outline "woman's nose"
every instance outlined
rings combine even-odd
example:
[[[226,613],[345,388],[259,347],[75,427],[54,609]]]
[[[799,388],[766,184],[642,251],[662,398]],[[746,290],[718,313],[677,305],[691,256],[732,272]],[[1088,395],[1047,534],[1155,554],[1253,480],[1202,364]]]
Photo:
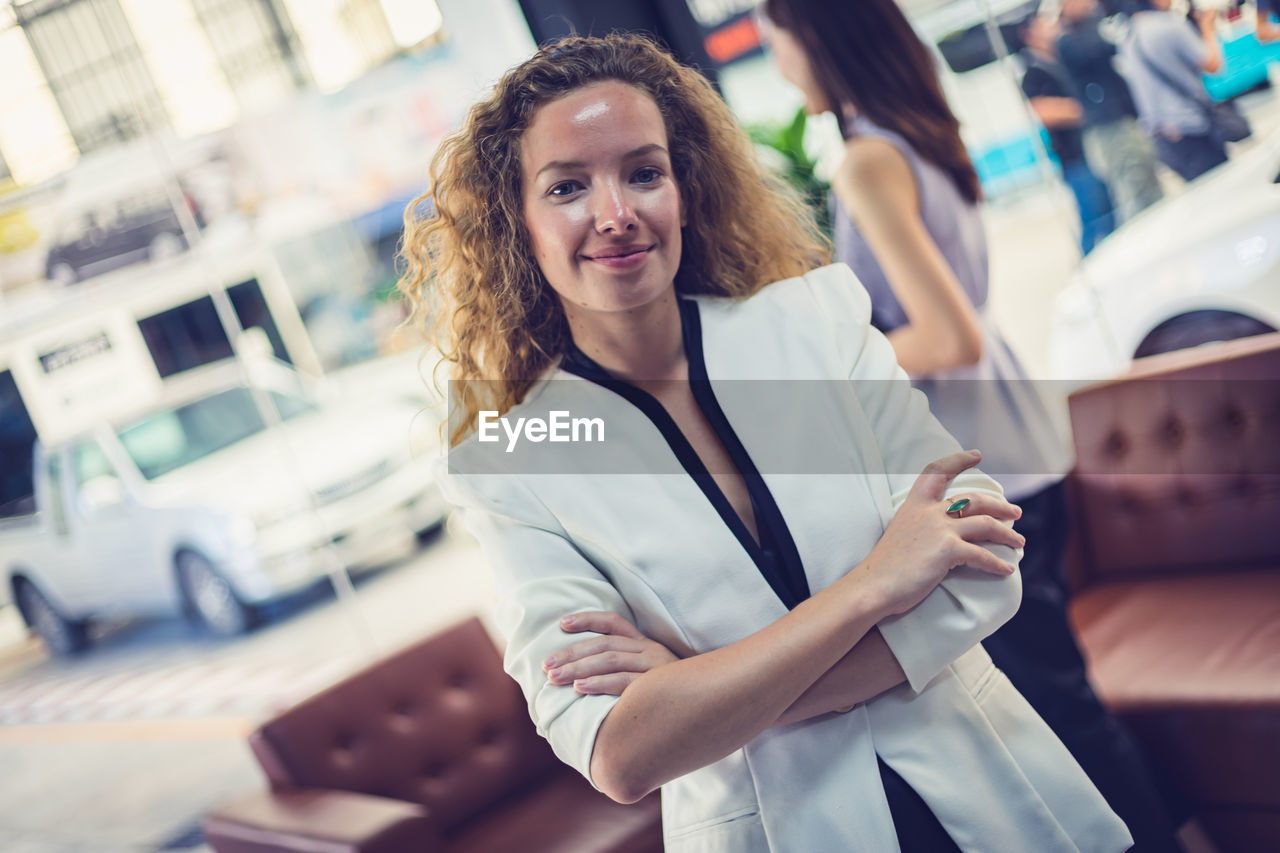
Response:
[[[635,212],[627,197],[624,188],[610,185],[604,188],[598,195],[598,205],[596,213],[596,230],[602,234],[623,232],[635,228],[637,224]]]

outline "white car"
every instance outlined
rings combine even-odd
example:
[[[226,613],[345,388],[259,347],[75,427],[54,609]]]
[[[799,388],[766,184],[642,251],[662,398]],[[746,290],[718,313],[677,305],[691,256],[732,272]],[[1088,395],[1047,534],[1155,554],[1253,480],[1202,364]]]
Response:
[[[1265,333],[1280,328],[1280,159],[1280,131],[1190,184],[1181,194],[1158,203],[1124,225],[1087,256],[1056,301],[1050,347],[1050,372],[1057,379],[1083,380],[1113,376],[1125,370],[1133,358],[1214,341]]]
[[[399,400],[345,404],[309,395],[297,373],[277,362],[254,363],[250,383],[234,361],[194,369],[170,380],[164,404],[49,447],[35,445],[33,512],[0,522],[0,568],[22,615],[56,653],[71,653],[84,647],[88,619],[186,612],[220,635],[236,634],[254,625],[260,604],[311,584],[338,566],[361,567],[383,564],[413,552],[419,536],[438,526],[447,511],[428,470],[434,453],[433,417],[419,417],[421,408]],[[278,410],[279,428],[266,429],[263,403]]]

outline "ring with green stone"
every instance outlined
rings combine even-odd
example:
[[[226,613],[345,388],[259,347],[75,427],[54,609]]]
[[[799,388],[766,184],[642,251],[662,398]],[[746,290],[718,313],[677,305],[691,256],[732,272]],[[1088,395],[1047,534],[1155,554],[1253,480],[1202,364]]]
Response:
[[[969,497],[956,500],[947,507],[946,513],[955,518],[962,518],[964,509],[971,503]]]

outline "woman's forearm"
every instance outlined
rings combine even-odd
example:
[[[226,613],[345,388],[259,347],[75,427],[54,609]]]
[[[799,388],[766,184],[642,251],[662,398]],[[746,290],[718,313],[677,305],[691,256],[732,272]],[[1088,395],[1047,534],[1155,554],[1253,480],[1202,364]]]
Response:
[[[1000,520],[1017,518],[1017,509],[995,497],[976,492],[968,499],[974,515],[959,520],[945,513],[941,502],[948,483],[981,460],[977,450],[954,453],[929,463],[918,476],[873,549],[851,571],[769,625],[740,640],[716,650],[648,670],[629,683],[598,728],[588,770],[599,789],[619,802],[634,802],[667,781],[720,760],[771,727],[885,618],[912,612],[960,565],[998,577],[1010,577],[1017,568],[984,546],[992,543],[1021,549],[1026,541]],[[884,679],[867,685],[868,697],[891,685],[892,665],[880,671]],[[872,641],[848,664],[853,667],[864,653],[873,657],[889,651]],[[794,713],[808,713],[808,702],[826,702],[827,689],[826,685]],[[556,660],[551,675],[564,668]]]
[[[600,726],[591,761],[591,775],[596,785],[615,800],[632,803],[669,780],[712,763],[738,749],[772,725],[837,665],[885,614],[865,581],[865,567],[861,566],[774,623],[737,642],[714,651],[654,669],[639,677],[629,686]],[[816,695],[802,704],[806,708],[819,700]]]
[[[1207,73],[1217,73],[1222,67],[1222,57],[1221,50],[1215,27],[1216,14],[1210,10],[1206,10],[1196,17],[1201,37],[1206,49],[1206,54],[1201,64],[1201,70]]]
[[[937,334],[929,334],[914,324],[908,323],[887,333],[885,337],[889,342],[901,367],[911,376],[920,376],[975,363],[980,359],[982,352],[982,342],[980,337],[971,338],[954,334],[944,334],[952,329],[939,329]]]
[[[878,629],[872,629],[842,658],[830,669],[816,680],[776,721],[774,725],[786,725],[834,711],[845,711],[905,682],[906,675]]]

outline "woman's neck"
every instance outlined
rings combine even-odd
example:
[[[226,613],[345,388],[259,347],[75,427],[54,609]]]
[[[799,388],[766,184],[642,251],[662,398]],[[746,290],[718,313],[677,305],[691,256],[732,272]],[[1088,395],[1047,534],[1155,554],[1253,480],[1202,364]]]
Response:
[[[567,315],[574,342],[580,350],[616,378],[630,382],[660,381],[686,378],[687,374],[687,360],[683,345],[682,326],[677,296],[673,288],[658,300],[630,311],[606,314],[568,310]]]

